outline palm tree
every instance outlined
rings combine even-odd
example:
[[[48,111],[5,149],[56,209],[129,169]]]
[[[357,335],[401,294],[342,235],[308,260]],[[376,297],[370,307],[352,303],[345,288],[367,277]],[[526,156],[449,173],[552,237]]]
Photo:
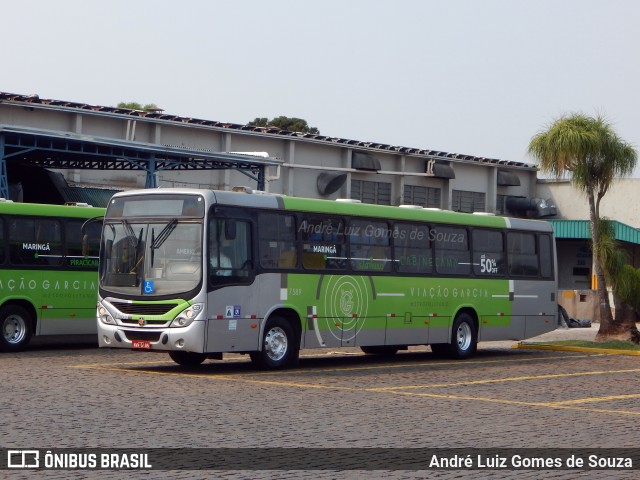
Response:
[[[600,237],[598,227],[600,202],[616,178],[627,176],[633,172],[637,161],[637,153],[632,147],[617,136],[610,125],[600,115],[595,118],[576,113],[558,118],[552,123],[547,130],[536,134],[530,142],[528,151],[531,156],[538,160],[542,172],[552,174],[559,178],[570,174],[573,185],[587,195],[589,206],[592,240],[593,260],[601,311],[600,326],[597,339],[603,339],[620,336],[626,328],[614,321],[607,291],[604,268],[599,249]]]
[[[598,254],[603,264],[608,284],[611,285],[615,307],[615,322],[621,327],[623,339],[628,339],[636,343],[640,343],[640,333],[636,326],[636,312],[640,311],[640,298],[637,294],[640,290],[640,271],[629,264],[629,256],[626,251],[620,248],[615,238],[613,223],[606,219],[599,219],[598,227],[600,242],[598,246]]]

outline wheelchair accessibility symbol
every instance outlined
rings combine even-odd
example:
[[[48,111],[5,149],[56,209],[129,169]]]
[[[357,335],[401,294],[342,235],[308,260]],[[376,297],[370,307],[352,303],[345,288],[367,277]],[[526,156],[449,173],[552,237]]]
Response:
[[[143,288],[143,294],[151,294],[155,293],[154,282],[153,280],[146,280],[148,281],[144,281]]]

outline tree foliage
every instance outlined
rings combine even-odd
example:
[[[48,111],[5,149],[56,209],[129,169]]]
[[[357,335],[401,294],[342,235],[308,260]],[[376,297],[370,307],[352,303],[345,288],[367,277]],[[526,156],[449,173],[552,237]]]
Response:
[[[607,281],[611,286],[614,298],[616,311],[616,321],[629,324],[628,327],[631,332],[630,340],[640,344],[640,333],[635,325],[636,312],[640,312],[640,273],[640,269],[635,268],[629,263],[630,259],[626,251],[620,249],[615,238],[614,224],[605,218],[598,220],[598,226],[600,242],[598,246],[598,253],[603,263]]]
[[[162,110],[155,104],[153,103],[143,105],[137,102],[121,102],[117,104],[117,108],[145,111],[146,112]]]
[[[637,162],[637,153],[631,146],[619,138],[603,117],[599,116],[594,118],[578,113],[563,116],[556,120],[545,130],[535,135],[530,142],[529,149],[530,155],[538,160],[542,172],[550,173],[558,177],[569,175],[574,185],[586,195],[589,203],[590,223],[592,235],[593,259],[601,308],[601,320],[598,337],[604,339],[614,335],[619,335],[623,327],[615,322],[611,312],[600,245],[600,232],[598,227],[600,202],[615,179],[631,174]]]
[[[306,120],[294,117],[279,116],[270,120],[265,117],[257,117],[247,125],[263,127],[273,127],[289,131],[314,134],[320,134],[319,130],[315,127],[310,127]]]
[[[529,153],[538,160],[542,171],[560,178],[569,172],[573,185],[588,195],[595,194],[596,206],[596,213],[599,213],[599,204],[614,179],[631,175],[637,162],[637,154],[633,147],[620,139],[603,117],[599,116],[594,118],[577,113],[561,117],[553,122],[548,129],[535,135],[529,144]]]

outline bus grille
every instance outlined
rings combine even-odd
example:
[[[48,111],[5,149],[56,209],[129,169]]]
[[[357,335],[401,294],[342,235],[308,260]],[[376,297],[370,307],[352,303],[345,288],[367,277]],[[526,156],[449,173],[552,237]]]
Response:
[[[135,304],[123,302],[112,302],[111,304],[121,312],[130,315],[163,315],[165,314],[178,305],[176,304]]]
[[[148,340],[151,342],[157,342],[160,338],[161,332],[147,332],[143,331],[123,330],[127,338],[132,341],[135,340]]]
[[[146,320],[145,318],[144,324],[148,326],[160,326],[164,325],[170,321],[168,320],[163,320],[165,319],[157,320]],[[125,325],[130,325],[141,326],[139,320],[137,319],[120,319],[120,322]]]

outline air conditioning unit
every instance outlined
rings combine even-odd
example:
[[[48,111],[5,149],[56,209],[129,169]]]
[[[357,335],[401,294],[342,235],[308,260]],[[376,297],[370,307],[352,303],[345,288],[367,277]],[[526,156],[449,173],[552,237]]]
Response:
[[[506,198],[505,206],[508,212],[520,216],[528,216],[538,218],[553,216],[557,215],[557,208],[551,199],[532,198],[524,197],[510,197],[512,196]]]

